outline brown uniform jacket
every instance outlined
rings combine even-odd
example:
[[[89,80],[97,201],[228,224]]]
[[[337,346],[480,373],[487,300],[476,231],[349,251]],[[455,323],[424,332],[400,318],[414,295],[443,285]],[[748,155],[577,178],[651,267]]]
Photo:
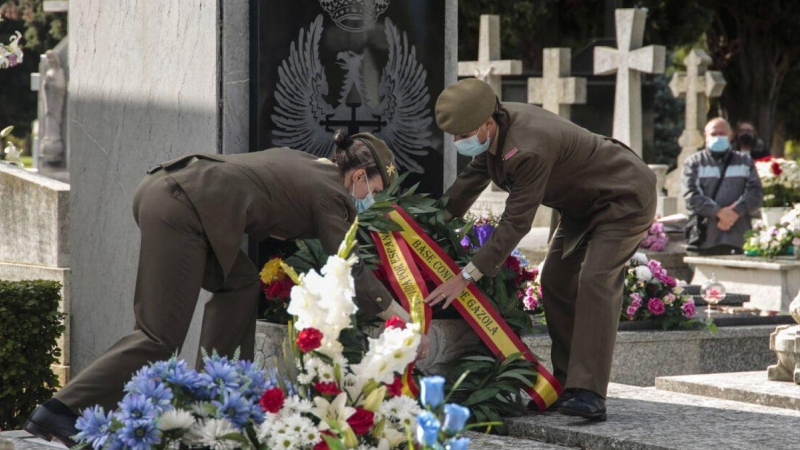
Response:
[[[270,236],[286,240],[318,238],[327,254],[335,254],[347,231],[357,215],[352,199],[344,188],[341,171],[331,161],[287,148],[276,148],[263,151],[236,155],[191,154],[163,163],[151,169],[148,173],[163,168],[168,171],[186,193],[199,215],[212,249],[226,278],[240,249],[242,235],[246,233],[258,242]],[[393,299],[385,288],[360,261],[353,269],[358,304],[362,311],[374,315],[388,307]],[[186,161],[194,157],[200,160],[186,166]]]
[[[561,226],[565,240],[564,256],[571,254],[588,232],[601,223],[613,223],[638,214],[655,199],[655,175],[635,153],[617,141],[590,132],[559,116],[534,105],[515,103],[503,103],[510,119],[506,134],[492,143],[489,150],[474,158],[444,195],[451,198],[446,208],[453,216],[463,216],[492,180],[509,194],[498,228],[473,258],[472,263],[482,274],[495,275],[506,258],[530,230],[538,205],[543,204],[562,212]],[[498,141],[503,143],[498,150]]]

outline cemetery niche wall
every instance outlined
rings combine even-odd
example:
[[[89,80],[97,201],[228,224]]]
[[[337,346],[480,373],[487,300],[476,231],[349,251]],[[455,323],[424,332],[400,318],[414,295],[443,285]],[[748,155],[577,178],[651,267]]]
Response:
[[[334,0],[305,0],[286,3],[261,0],[253,2],[251,52],[252,79],[259,80],[251,85],[251,152],[278,146],[286,146],[324,157],[332,156],[334,148],[332,136],[335,129],[347,129],[350,133],[369,132],[385,140],[395,152],[399,170],[412,172],[407,183],[421,182],[421,191],[439,195],[443,192],[443,134],[436,126],[433,113],[435,102],[445,83],[445,2],[429,1],[404,2],[385,0],[358,0],[350,2]]]

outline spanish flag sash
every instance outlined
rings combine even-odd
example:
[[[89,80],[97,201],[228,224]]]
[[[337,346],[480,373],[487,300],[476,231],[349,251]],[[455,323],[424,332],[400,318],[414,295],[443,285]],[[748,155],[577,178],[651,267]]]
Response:
[[[459,269],[453,260],[419,226],[402,208],[396,206],[387,216],[401,227],[403,231],[388,233],[372,233],[383,264],[387,271],[392,288],[404,306],[416,316],[424,318],[423,331],[427,334],[431,315],[430,307],[421,302],[412,300],[427,297],[428,293],[421,275],[420,268],[432,279],[442,283],[458,275]],[[527,392],[542,411],[555,402],[562,392],[562,386],[535,357],[503,319],[476,285],[470,283],[468,287],[452,304],[496,356],[503,358],[515,353],[520,353],[527,359],[535,364],[538,375],[535,384]],[[408,369],[404,377],[404,384],[410,379],[409,391],[414,392],[413,380]],[[419,311],[411,311],[412,306]]]

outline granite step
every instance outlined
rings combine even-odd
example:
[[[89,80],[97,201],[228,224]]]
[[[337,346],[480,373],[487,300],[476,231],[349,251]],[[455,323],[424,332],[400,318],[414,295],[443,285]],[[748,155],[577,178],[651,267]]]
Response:
[[[769,381],[766,371],[756,371],[752,372],[746,372],[660,377],[656,378],[655,386],[657,389],[741,402],[800,411],[800,386],[791,382]]]
[[[55,440],[50,442],[33,436],[22,430],[14,430],[10,431],[0,431],[0,450],[62,450],[69,448]]]
[[[800,411],[757,405],[746,403],[611,383],[609,388],[608,409],[608,421],[597,423],[553,413],[546,413],[509,419],[507,425],[511,436],[584,449],[649,450],[707,450],[711,449],[756,450],[796,449],[800,447]]]

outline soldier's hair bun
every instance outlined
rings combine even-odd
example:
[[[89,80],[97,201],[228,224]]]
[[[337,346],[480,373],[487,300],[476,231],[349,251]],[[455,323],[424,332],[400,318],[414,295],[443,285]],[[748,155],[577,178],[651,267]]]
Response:
[[[352,137],[346,132],[340,129],[334,133],[333,140],[338,149],[347,150],[354,142]]]

